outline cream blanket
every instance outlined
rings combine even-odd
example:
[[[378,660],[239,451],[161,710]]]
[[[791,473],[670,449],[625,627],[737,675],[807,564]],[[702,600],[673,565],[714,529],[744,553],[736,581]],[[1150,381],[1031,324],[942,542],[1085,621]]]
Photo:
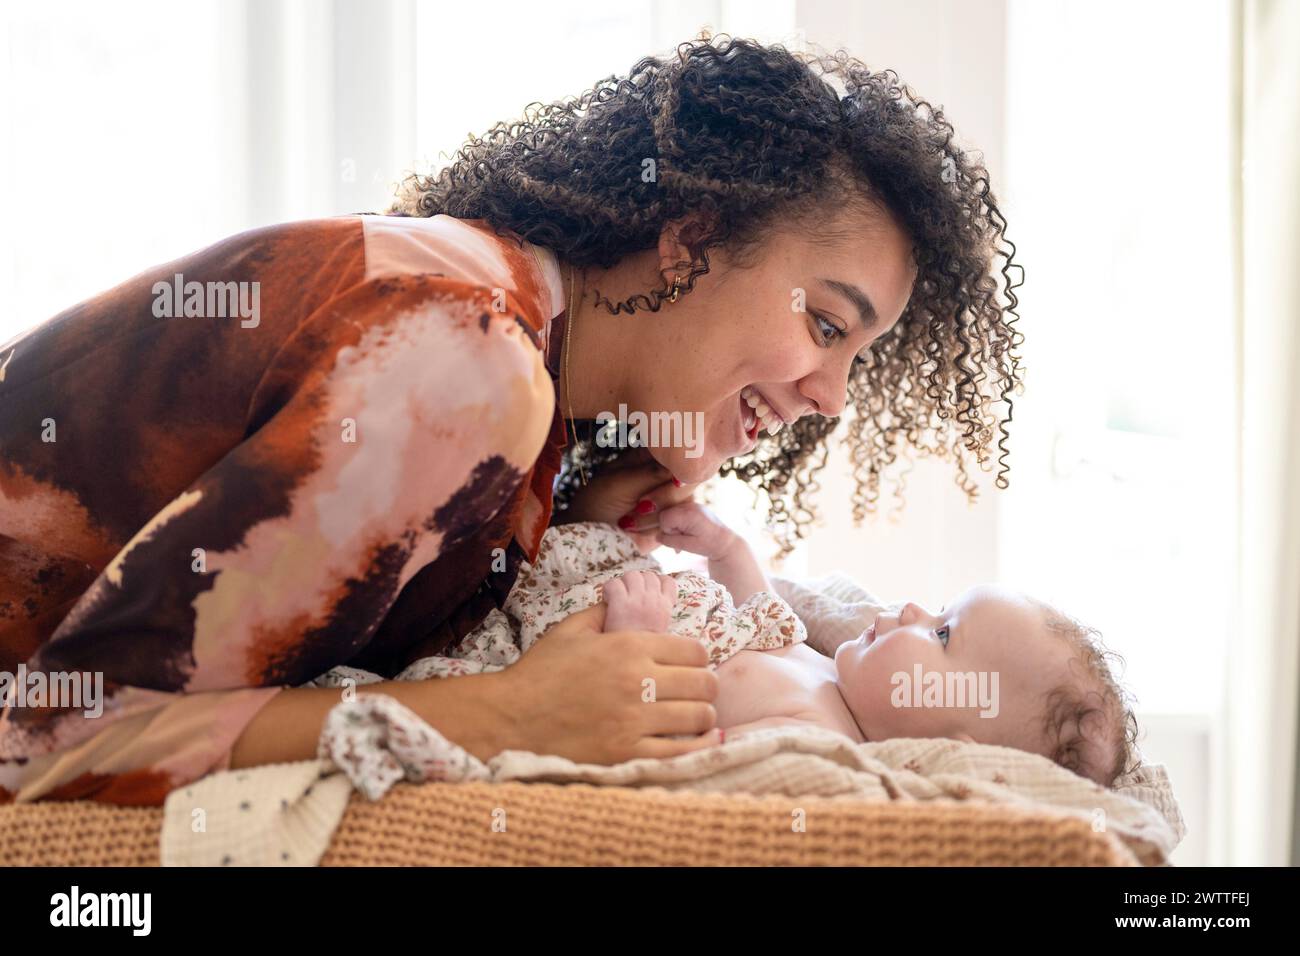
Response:
[[[753,732],[720,746],[670,759],[639,759],[612,766],[581,764],[556,756],[506,750],[485,764],[451,744],[449,752],[461,755],[437,768],[438,780],[569,782],[723,793],[782,794],[795,798],[836,797],[875,801],[976,801],[1014,805],[1076,816],[1117,834],[1141,864],[1163,866],[1186,830],[1162,766],[1144,765],[1109,791],[1036,755],[1018,750],[939,739],[898,739],[857,745],[845,736],[816,727],[777,727]],[[166,802],[161,846],[163,865],[315,865],[325,850],[353,789],[348,777],[327,759],[218,773],[171,794]],[[386,733],[415,719],[437,738],[441,735],[391,698],[370,694],[349,705],[369,707],[377,732]],[[393,740],[397,763],[422,743],[410,739],[405,750]],[[405,768],[410,780],[429,779],[418,765]],[[199,810],[206,825],[196,830]]]

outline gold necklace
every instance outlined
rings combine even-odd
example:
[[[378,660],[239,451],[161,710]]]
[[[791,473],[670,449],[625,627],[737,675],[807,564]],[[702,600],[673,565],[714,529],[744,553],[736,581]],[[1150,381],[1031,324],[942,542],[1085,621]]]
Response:
[[[572,442],[573,452],[579,472],[581,483],[585,486],[587,482],[585,471],[578,456],[576,430],[573,412],[571,388],[571,379],[569,369],[570,348],[572,333],[576,318],[576,310],[574,304],[574,295],[576,291],[575,269],[571,264],[570,271],[570,286],[569,309],[566,318],[565,340],[563,347],[563,364],[564,390],[568,399],[569,410],[568,423],[573,435]]]
[[[576,283],[574,275],[574,267],[570,265],[570,292],[568,308],[566,315],[565,339],[562,348],[563,352],[562,359],[563,390],[568,398],[569,412],[566,421],[566,435],[571,435],[571,446],[580,476],[581,483],[585,486],[587,482],[585,472],[577,455],[577,439],[574,421],[570,383],[569,364],[570,346],[575,317],[574,295],[576,291]],[[542,274],[545,275],[545,268],[535,245],[530,243],[530,248]],[[544,339],[549,344],[549,335]]]

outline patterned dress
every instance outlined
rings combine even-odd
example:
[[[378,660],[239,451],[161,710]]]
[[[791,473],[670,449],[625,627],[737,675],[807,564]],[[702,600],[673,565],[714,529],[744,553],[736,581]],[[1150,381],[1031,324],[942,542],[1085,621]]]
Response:
[[[481,219],[346,216],[256,229],[136,276],[0,346],[0,728],[0,802],[66,798],[157,806],[172,789],[229,765],[231,748],[261,707],[281,691],[345,663],[387,676],[458,641],[505,601],[521,561],[537,556],[565,440],[554,391],[564,304],[558,261],[551,252]],[[36,683],[53,688],[62,680],[65,696],[41,708]],[[97,709],[66,691],[102,684]]]
[[[490,610],[481,624],[445,653],[418,659],[394,677],[401,680],[416,680],[492,672],[516,663],[554,624],[602,602],[604,584],[633,570],[665,573],[654,557],[641,554],[630,536],[609,524],[577,522],[546,529],[536,562],[523,562],[503,608]],[[743,650],[777,650],[807,640],[806,628],[788,603],[772,590],[758,591],[737,605],[725,587],[698,571],[688,570],[671,574],[678,588],[667,632],[698,639],[708,650],[711,670]],[[311,682],[315,686],[341,687],[348,678],[357,683],[376,683],[384,677],[344,664]]]

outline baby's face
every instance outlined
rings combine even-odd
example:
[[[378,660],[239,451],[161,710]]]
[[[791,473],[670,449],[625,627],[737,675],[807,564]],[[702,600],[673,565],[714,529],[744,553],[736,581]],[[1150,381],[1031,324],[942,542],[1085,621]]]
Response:
[[[835,656],[840,692],[868,741],[899,737],[948,737],[1045,753],[1049,742],[1043,725],[1044,696],[1069,678],[1069,644],[1047,631],[1042,610],[1017,593],[990,585],[970,589],[936,615],[913,603],[881,612],[874,624],[856,640],[840,645]]]

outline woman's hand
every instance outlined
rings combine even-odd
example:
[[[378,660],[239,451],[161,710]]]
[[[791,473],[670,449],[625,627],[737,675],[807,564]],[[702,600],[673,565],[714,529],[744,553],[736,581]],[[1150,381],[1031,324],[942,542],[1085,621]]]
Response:
[[[669,471],[654,460],[646,449],[632,449],[625,452],[616,460],[604,465],[586,486],[578,489],[569,508],[556,517],[558,523],[589,521],[616,524],[631,536],[642,554],[648,553],[661,544],[659,532],[659,512],[671,506],[692,499],[696,485],[678,485]]]
[[[668,757],[716,745],[721,740],[712,703],[719,687],[716,675],[707,669],[708,653],[703,644],[691,638],[640,631],[601,632],[605,607],[600,604],[554,625],[517,663],[492,676],[498,679],[491,708],[506,726],[503,738],[510,748],[560,755],[576,762],[611,764],[639,757]],[[688,739],[670,739],[663,735],[694,735]]]

